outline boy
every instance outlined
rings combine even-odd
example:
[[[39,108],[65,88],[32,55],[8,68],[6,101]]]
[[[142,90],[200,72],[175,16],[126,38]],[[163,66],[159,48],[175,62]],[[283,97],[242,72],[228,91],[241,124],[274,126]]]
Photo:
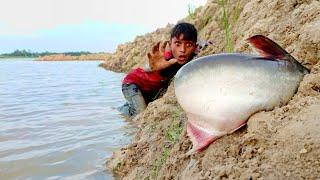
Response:
[[[167,88],[170,81],[181,67],[193,58],[197,49],[197,30],[192,24],[186,23],[177,23],[171,31],[170,41],[162,44],[158,43],[152,48],[152,51],[147,54],[149,62],[149,67],[143,69],[141,68],[134,69],[127,74],[123,80],[122,85],[122,92],[127,101],[127,103],[118,109],[124,114],[131,117],[136,115],[144,110],[149,102],[153,101],[161,90]]]

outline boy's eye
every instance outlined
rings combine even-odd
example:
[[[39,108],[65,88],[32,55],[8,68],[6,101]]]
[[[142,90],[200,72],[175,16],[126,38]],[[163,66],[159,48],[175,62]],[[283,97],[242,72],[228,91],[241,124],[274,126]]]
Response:
[[[186,47],[193,47],[193,44],[192,43],[188,43],[187,42]]]
[[[181,43],[179,42],[175,42],[175,45],[179,46]]]

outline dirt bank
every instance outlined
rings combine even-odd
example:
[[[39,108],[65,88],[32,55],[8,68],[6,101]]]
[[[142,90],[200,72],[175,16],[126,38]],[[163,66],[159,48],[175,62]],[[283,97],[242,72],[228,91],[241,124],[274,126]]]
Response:
[[[259,112],[249,118],[247,126],[230,135],[222,137],[201,153],[189,156],[185,154],[192,146],[190,141],[186,134],[185,122],[187,121],[185,114],[176,102],[172,83],[164,96],[148,105],[147,109],[133,120],[140,126],[133,143],[115,152],[112,158],[108,160],[107,167],[112,170],[117,177],[124,179],[273,179],[320,179],[320,25],[320,2],[316,0],[250,0],[248,1],[232,1],[233,6],[228,7],[229,12],[234,9],[237,5],[239,9],[239,15],[232,27],[234,46],[235,52],[252,52],[244,40],[255,34],[262,34],[271,38],[280,44],[303,64],[310,69],[311,73],[305,76],[297,92],[290,102],[286,105],[267,112]],[[125,71],[142,64],[146,52],[154,42],[167,37],[170,26],[138,38],[133,42],[120,46],[115,54],[105,63],[105,67],[118,71]],[[213,39],[215,44],[202,53],[202,55],[217,53],[225,51],[224,34],[221,24],[221,17],[222,11],[221,7],[213,1],[209,1],[206,6],[198,9],[193,16],[188,17],[184,20],[194,23],[199,30],[201,39]]]

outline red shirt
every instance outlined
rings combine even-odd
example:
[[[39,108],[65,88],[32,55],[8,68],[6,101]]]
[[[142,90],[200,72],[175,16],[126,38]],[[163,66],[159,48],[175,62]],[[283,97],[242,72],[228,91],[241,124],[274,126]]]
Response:
[[[160,73],[160,71],[148,72],[144,71],[142,68],[138,68],[132,70],[127,74],[123,80],[123,84],[133,84],[137,85],[142,92],[142,93],[153,94],[151,93],[156,93],[162,88],[166,85],[165,81],[169,79],[167,77],[163,77]]]

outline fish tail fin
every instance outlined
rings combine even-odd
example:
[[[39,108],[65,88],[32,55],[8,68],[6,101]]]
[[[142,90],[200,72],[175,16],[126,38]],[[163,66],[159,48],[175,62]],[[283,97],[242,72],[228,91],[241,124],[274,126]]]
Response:
[[[265,36],[261,35],[256,35],[247,39],[248,42],[258,51],[261,56],[268,58],[279,60],[283,60],[288,61],[295,65],[299,70],[300,71],[306,74],[307,73],[309,73],[309,70],[303,66],[302,66],[300,62],[299,62],[285,50],[283,48],[273,41]]]
[[[206,132],[206,131],[190,122],[188,122],[187,125],[187,133],[191,140],[193,145],[193,148],[186,154],[192,154],[197,151],[198,152],[202,151],[204,149],[211,143],[217,139],[218,137],[210,133]]]

